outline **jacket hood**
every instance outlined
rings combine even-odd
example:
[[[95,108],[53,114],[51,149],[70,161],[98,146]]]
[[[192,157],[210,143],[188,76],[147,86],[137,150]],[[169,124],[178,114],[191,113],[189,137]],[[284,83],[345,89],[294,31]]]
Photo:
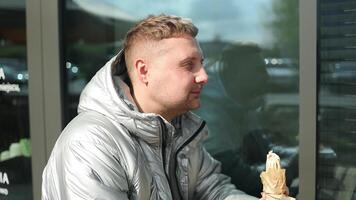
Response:
[[[157,142],[160,124],[159,115],[151,113],[140,113],[130,93],[129,83],[130,84],[124,59],[124,54],[122,50],[117,55],[109,60],[94,76],[85,87],[80,96],[78,108],[78,113],[89,111],[94,111],[106,116],[114,121],[118,123],[124,124],[127,129],[133,134],[140,132],[140,137],[143,137],[147,142],[152,143]],[[169,123],[165,120],[165,124]]]

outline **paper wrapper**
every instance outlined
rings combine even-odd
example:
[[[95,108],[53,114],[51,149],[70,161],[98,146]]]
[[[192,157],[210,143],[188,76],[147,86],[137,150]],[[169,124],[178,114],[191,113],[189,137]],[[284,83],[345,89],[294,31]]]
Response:
[[[280,164],[280,160],[279,156],[271,151],[267,154],[266,165],[266,171],[263,171],[260,175],[261,180],[263,185],[263,191],[265,194],[265,199],[268,200],[295,200],[295,198],[289,197],[288,194],[289,193],[286,184],[285,169],[282,169]]]

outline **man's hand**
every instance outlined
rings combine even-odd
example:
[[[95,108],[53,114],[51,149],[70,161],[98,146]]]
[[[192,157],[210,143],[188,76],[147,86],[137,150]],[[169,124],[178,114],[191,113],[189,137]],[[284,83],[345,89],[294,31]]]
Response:
[[[259,199],[262,200],[266,200],[266,194],[263,192],[261,192],[261,196],[263,196]]]

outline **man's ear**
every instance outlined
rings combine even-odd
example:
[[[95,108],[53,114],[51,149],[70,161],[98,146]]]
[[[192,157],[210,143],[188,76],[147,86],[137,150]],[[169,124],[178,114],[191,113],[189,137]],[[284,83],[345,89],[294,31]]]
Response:
[[[135,62],[135,69],[137,76],[138,80],[142,83],[146,84],[147,86],[148,80],[148,67],[144,60],[142,59],[137,59]]]

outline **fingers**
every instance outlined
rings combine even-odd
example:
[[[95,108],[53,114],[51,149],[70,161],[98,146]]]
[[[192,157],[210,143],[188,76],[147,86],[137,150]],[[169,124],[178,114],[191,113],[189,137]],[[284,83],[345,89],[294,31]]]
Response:
[[[266,194],[263,192],[261,192],[261,196],[263,196],[259,199],[262,200],[266,200]]]
[[[287,197],[289,194],[289,188],[287,186],[286,189],[284,193]]]

